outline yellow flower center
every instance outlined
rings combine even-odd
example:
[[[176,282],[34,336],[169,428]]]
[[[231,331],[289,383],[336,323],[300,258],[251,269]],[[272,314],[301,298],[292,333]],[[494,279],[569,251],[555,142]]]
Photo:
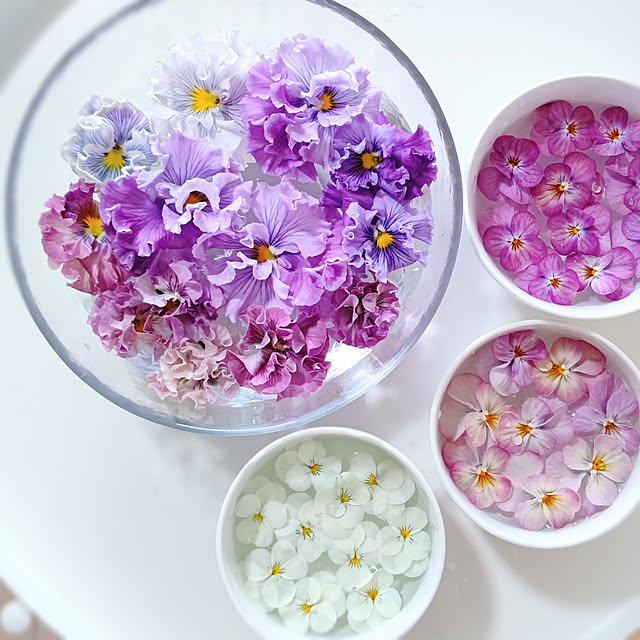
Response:
[[[374,588],[373,588],[369,590],[368,590],[367,594],[369,598],[373,601],[375,601],[378,595],[378,590]]]
[[[254,258],[260,263],[265,262],[268,260],[276,260],[277,256],[273,253],[268,245],[262,244],[257,244],[253,249]]]
[[[482,470],[477,473],[477,482],[480,487],[484,487],[486,485],[494,485],[495,481],[494,477],[486,470]]]
[[[300,607],[304,615],[308,615],[311,611],[313,607],[313,605],[308,603],[303,603]]]
[[[605,426],[604,425],[604,430],[606,434],[612,434],[618,431],[618,426],[614,423],[610,421],[609,420]]]
[[[550,493],[546,493],[542,496],[541,501],[541,503],[545,506],[549,508],[550,508],[557,502],[558,498],[555,494]]]
[[[567,133],[574,136],[577,134],[577,130],[578,128],[576,123],[574,122],[569,122],[571,123],[567,123],[566,128]]]
[[[494,429],[496,428],[500,415],[496,413],[492,412],[484,413],[484,418],[486,423],[489,428]]]
[[[550,369],[548,374],[551,379],[555,379],[563,377],[565,374],[565,369],[561,364],[557,363],[553,363]]]
[[[567,228],[567,232],[570,237],[574,237],[580,234],[581,229],[575,225],[571,225]]]
[[[253,515],[253,521],[258,523],[263,521],[264,517],[261,513],[257,513]]]
[[[105,153],[103,161],[106,168],[111,169],[109,170],[119,171],[125,166],[126,162],[122,149],[117,142],[112,149],[106,153]]]
[[[322,467],[323,466],[319,464],[314,462],[310,465],[306,465],[312,475],[319,475],[320,472]]]
[[[410,537],[412,528],[409,526],[405,527],[401,527],[400,532],[401,537],[405,540]]]
[[[520,238],[516,237],[514,237],[511,241],[511,248],[513,251],[517,251],[523,248],[524,247],[524,243]]]
[[[349,563],[351,567],[359,567],[361,564],[361,559],[357,556],[357,552],[355,552],[353,556],[353,557],[350,558]]]
[[[325,90],[319,97],[321,104],[319,108],[322,111],[328,111],[336,107],[335,98],[335,92],[329,89],[325,89]]]
[[[373,474],[369,474],[369,475],[364,483],[370,486],[377,486],[378,482],[377,477]]]
[[[83,228],[85,233],[95,238],[99,237],[103,233],[103,229],[98,209],[94,202],[90,202],[83,205],[80,209],[77,216],[77,221]]]
[[[559,287],[561,284],[561,279],[557,277],[553,277],[549,279],[549,285],[555,289]]]
[[[344,489],[340,491],[339,498],[340,503],[344,504],[348,503],[351,499],[351,497]]]
[[[195,87],[190,94],[192,101],[192,110],[195,112],[200,113],[208,110],[217,108],[221,102],[220,97],[200,87]]]
[[[363,169],[368,170],[374,169],[382,162],[383,158],[381,154],[376,154],[367,151],[360,154],[360,157]]]
[[[271,575],[274,576],[281,575],[283,572],[283,570],[279,564],[280,563],[275,563],[277,564],[274,564],[271,571]]]
[[[606,133],[606,137],[613,141],[617,141],[620,137],[620,133],[617,127],[614,127]]]
[[[552,191],[556,198],[560,198],[567,189],[569,184],[566,182],[562,182],[560,183],[554,184],[550,186],[551,191]]]
[[[376,247],[381,250],[385,250],[389,247],[394,244],[395,240],[392,234],[386,231],[379,231],[376,236],[375,241]]]
[[[311,528],[303,525],[300,532],[303,538],[308,539],[306,538],[311,538],[313,534],[313,532]]]
[[[523,438],[531,433],[532,429],[533,430],[531,426],[527,424],[520,423],[517,427],[518,434]]]
[[[607,466],[603,459],[599,456],[596,456],[593,460],[591,469],[595,471],[600,472],[607,470]]]

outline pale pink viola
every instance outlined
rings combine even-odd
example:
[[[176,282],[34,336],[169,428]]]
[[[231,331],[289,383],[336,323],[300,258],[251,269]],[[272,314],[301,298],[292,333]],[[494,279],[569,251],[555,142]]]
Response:
[[[585,106],[573,107],[568,101],[560,100],[543,105],[535,110],[533,116],[534,122],[531,132],[531,138],[540,144],[543,150],[554,156],[563,157],[570,152],[578,150],[583,151],[588,149],[593,145],[592,134],[592,128],[594,121],[594,115],[591,109]]]
[[[635,276],[637,265],[636,259],[629,249],[621,246],[617,246],[601,256],[587,255],[575,253],[567,257],[566,265],[574,271],[578,277],[580,283],[579,292],[590,286],[595,293],[606,296],[614,295],[615,299],[620,299],[619,293],[629,294],[633,289],[633,283],[630,281],[631,291],[624,285]]]

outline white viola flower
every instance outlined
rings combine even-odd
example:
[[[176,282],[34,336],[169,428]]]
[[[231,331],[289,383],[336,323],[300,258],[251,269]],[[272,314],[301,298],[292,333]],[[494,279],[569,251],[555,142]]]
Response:
[[[340,586],[331,580],[332,576],[323,572],[300,580],[296,585],[295,595],[293,601],[278,610],[286,626],[296,632],[304,633],[310,630],[320,634],[329,632],[335,625],[338,619],[345,609],[344,600],[344,594]]]
[[[310,563],[318,559],[331,545],[331,541],[322,529],[321,522],[321,517],[316,510],[314,502],[307,494],[291,494],[287,499],[286,505],[288,514],[288,520],[285,526],[275,532],[278,539],[285,540],[291,543],[305,560]]]
[[[248,555],[245,562],[245,570],[249,581],[261,584],[260,594],[266,605],[272,609],[283,607],[293,600],[296,588],[295,582],[305,577],[309,568],[306,562],[289,542],[279,541],[274,544],[271,551],[261,548],[252,550]]]
[[[346,538],[364,518],[364,505],[368,502],[370,497],[368,489],[355,475],[349,472],[343,472],[329,485],[324,485],[318,488],[314,501],[316,510],[322,517],[322,526],[326,534],[335,539]]]
[[[240,102],[246,93],[246,77],[249,67],[259,58],[251,49],[242,47],[235,32],[216,40],[197,36],[172,45],[164,59],[157,63],[151,77],[151,93],[159,104],[158,119],[179,130],[187,136],[209,138],[231,154],[241,145],[244,133],[240,111]]]
[[[414,492],[407,496],[408,491],[411,487],[415,488],[414,482],[406,483],[407,477],[401,466],[387,458],[376,464],[372,456],[365,452],[357,452],[352,458],[350,472],[357,476],[371,492],[371,500],[365,507],[365,512],[375,515],[383,513],[389,505],[395,505],[404,504]]]
[[[378,563],[378,546],[377,542],[378,528],[373,522],[368,521],[360,524],[354,529],[350,536],[344,539],[335,540],[329,552],[329,557],[334,564],[339,565],[336,575],[338,583],[347,591],[360,588],[370,580],[372,568]]]
[[[346,606],[349,625],[357,631],[364,631],[368,628],[377,627],[385,620],[393,617],[398,614],[402,607],[402,599],[400,593],[393,586],[394,577],[385,570],[379,570],[372,575],[368,583],[360,589],[349,594],[346,601]]]
[[[267,547],[272,543],[274,536],[274,531],[283,527],[287,522],[288,513],[285,505],[286,491],[281,485],[271,482],[265,476],[256,476],[245,486],[245,493],[237,500],[234,513],[240,520],[236,526],[235,531],[236,540],[244,544],[253,544],[259,547]]]
[[[291,489],[297,492],[306,491],[312,486],[316,488],[334,482],[342,468],[342,462],[336,457],[326,455],[326,451],[323,445],[312,439],[304,441],[296,450],[287,450],[277,458],[275,466],[277,475],[282,481],[287,483]]]
[[[405,574],[412,568],[413,563],[421,563],[416,569],[423,567],[427,569],[424,561],[428,559],[431,549],[431,539],[429,535],[424,529],[428,523],[428,516],[423,510],[416,507],[396,507],[388,511],[386,518],[388,525],[380,530],[377,540],[380,550],[380,564],[393,575]]]

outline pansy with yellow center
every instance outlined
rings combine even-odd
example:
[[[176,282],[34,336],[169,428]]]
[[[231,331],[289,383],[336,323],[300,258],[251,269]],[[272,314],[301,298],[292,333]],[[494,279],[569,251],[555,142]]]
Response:
[[[323,530],[321,523],[321,516],[315,507],[314,502],[306,493],[294,493],[287,498],[286,503],[288,514],[288,520],[285,526],[275,531],[276,537],[280,540],[286,540],[296,547],[298,554],[310,563],[316,560],[331,546],[331,542]]]
[[[551,243],[554,249],[562,255],[569,255],[577,252],[588,255],[599,255],[601,238],[609,233],[611,225],[611,217],[607,208],[599,204],[587,206],[584,210],[569,206],[565,212],[555,214],[548,219],[547,225],[551,235]]]
[[[609,251],[599,256],[582,255],[578,252],[567,257],[566,264],[577,273],[580,283],[580,291],[590,287],[595,293],[615,299],[619,291],[632,282],[635,275],[637,262],[633,253],[626,246],[615,246]]]
[[[594,122],[594,114],[589,107],[580,105],[574,108],[568,101],[558,100],[541,106],[535,110],[533,117],[532,139],[540,144],[545,151],[550,155],[563,158],[571,152],[578,150],[588,150],[592,145],[592,126]]]
[[[591,132],[593,143],[593,153],[609,158],[613,156],[621,157],[624,153],[633,154],[640,150],[640,124],[637,120],[629,123],[629,114],[627,110],[619,106],[613,106],[604,110],[596,120]]]
[[[285,482],[293,490],[299,492],[306,491],[312,486],[316,488],[335,481],[342,469],[342,463],[337,457],[327,455],[325,448],[321,443],[312,439],[304,441],[296,450],[286,451],[277,458],[276,465],[276,472],[281,480]]]
[[[378,528],[372,521],[365,521],[358,525],[349,536],[343,539],[334,540],[332,546],[329,550],[329,559],[338,566],[336,577],[339,584],[346,590],[356,589],[360,588],[369,581],[371,574],[371,567],[378,563],[378,546],[376,539],[378,532]]]
[[[548,524],[555,528],[561,528],[573,520],[580,506],[580,497],[575,491],[565,486],[561,486],[558,478],[549,475],[540,474],[529,476],[522,485],[529,498],[517,505],[514,515],[517,522],[526,529],[535,531],[542,529]]]
[[[314,506],[317,513],[321,515],[322,528],[327,535],[334,538],[346,538],[364,518],[364,505],[369,504],[370,492],[360,477],[351,472],[343,472],[332,482],[321,486],[317,489],[314,501]]]
[[[354,630],[366,632],[372,628],[378,628],[380,624],[398,614],[402,606],[402,599],[397,589],[393,586],[394,578],[388,571],[382,569],[375,572],[363,587],[350,593],[347,597],[346,604],[349,624]]]

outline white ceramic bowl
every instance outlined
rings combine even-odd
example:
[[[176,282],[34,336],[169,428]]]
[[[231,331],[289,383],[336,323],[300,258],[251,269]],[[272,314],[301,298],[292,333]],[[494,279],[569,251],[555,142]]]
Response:
[[[516,331],[531,329],[541,333],[544,337],[563,336],[587,341],[599,349],[607,357],[607,366],[615,370],[623,379],[633,393],[640,399],[640,371],[625,353],[610,341],[592,331],[576,327],[565,323],[539,320],[529,320],[508,325],[484,334],[463,351],[456,359],[442,381],[436,393],[430,419],[430,437],[436,467],[447,492],[460,509],[477,524],[491,534],[508,542],[527,547],[547,549],[569,547],[589,541],[612,529],[626,518],[640,502],[640,457],[636,458],[632,473],[615,500],[609,507],[586,519],[568,525],[560,529],[544,529],[540,531],[529,531],[474,506],[452,480],[442,457],[442,447],[444,440],[438,429],[441,405],[450,382],[461,370],[470,356],[499,336]]]
[[[300,640],[301,635],[286,628],[277,615],[265,613],[245,592],[241,571],[236,558],[234,536],[234,511],[236,502],[247,482],[266,460],[273,459],[290,445],[313,438],[334,436],[350,438],[377,448],[396,461],[410,474],[419,489],[423,491],[428,504],[427,508],[432,546],[430,563],[425,573],[419,580],[416,592],[396,616],[370,632],[358,633],[354,631],[323,634],[324,638],[339,638],[343,640],[390,640],[401,637],[415,624],[425,611],[434,597],[440,581],[444,565],[445,551],[445,531],[441,513],[434,494],[421,473],[409,459],[388,443],[377,437],[362,431],[340,427],[315,427],[293,433],[277,440],[258,452],[239,472],[228,491],[220,512],[217,533],[217,556],[219,568],[226,588],[239,613],[252,628],[264,638],[277,638],[281,640]],[[310,633],[309,637],[320,637]]]
[[[616,317],[628,314],[640,309],[640,286],[628,297],[618,301],[581,302],[567,307],[540,300],[520,289],[506,272],[501,269],[497,261],[485,251],[477,226],[477,217],[480,212],[480,204],[486,201],[477,189],[476,183],[477,177],[496,138],[508,132],[511,126],[521,118],[529,114],[537,107],[555,100],[566,100],[574,104],[619,105],[629,110],[630,120],[640,119],[640,87],[625,81],[606,77],[592,76],[562,78],[536,86],[515,98],[486,127],[475,147],[467,174],[465,218],[466,226],[480,260],[492,276],[517,299],[540,311],[568,318],[597,319]]]

